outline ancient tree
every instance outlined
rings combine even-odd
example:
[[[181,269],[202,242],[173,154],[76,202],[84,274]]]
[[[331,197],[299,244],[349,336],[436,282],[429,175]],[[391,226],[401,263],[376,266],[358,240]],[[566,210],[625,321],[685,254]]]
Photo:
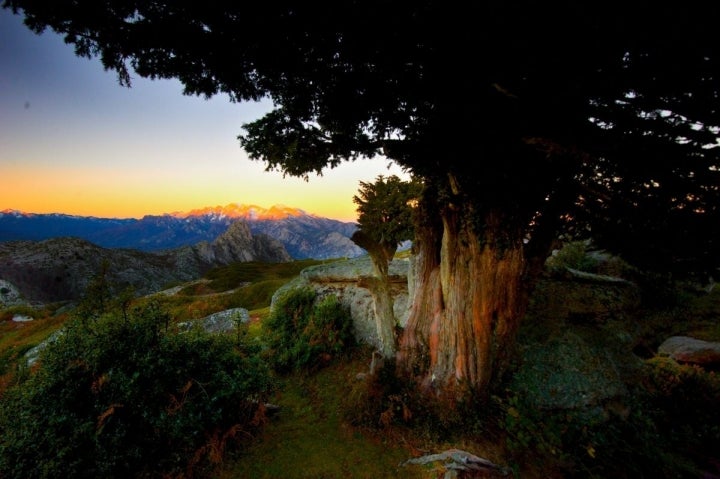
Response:
[[[469,392],[484,395],[504,371],[530,292],[554,238],[561,232],[588,236],[632,260],[672,271],[717,267],[720,163],[718,155],[720,60],[716,30],[717,6],[711,2],[704,6],[635,2],[619,8],[580,2],[440,2],[432,0],[385,2],[340,2],[329,7],[307,2],[268,1],[251,3],[65,0],[5,0],[3,5],[25,16],[27,26],[36,31],[49,27],[65,35],[79,55],[99,57],[104,67],[118,71],[121,83],[130,83],[130,72],[149,78],[179,78],[189,95],[227,94],[233,102],[271,97],[276,109],[246,126],[239,139],[250,156],[275,169],[300,177],[350,161],[381,154],[423,180],[422,217],[416,232],[418,274],[411,314],[398,347],[398,371],[413,376],[428,392],[449,403]]]

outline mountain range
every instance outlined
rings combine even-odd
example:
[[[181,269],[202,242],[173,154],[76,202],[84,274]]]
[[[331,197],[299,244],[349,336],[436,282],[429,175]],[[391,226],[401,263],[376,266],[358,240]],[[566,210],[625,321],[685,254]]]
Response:
[[[0,242],[0,306],[28,302],[33,304],[76,300],[85,292],[90,281],[103,271],[108,282],[118,287],[132,287],[137,294],[143,295],[156,292],[173,283],[195,280],[212,268],[238,262],[254,261],[267,263],[291,261],[291,257],[280,242],[263,234],[253,235],[245,222],[237,221],[212,242],[202,241],[194,245],[165,250],[160,252],[149,252],[120,248],[104,248],[81,238],[73,237],[60,237],[37,241],[23,240]]]
[[[365,252],[349,239],[357,228],[357,224],[317,216],[296,208],[276,204],[268,209],[253,205],[229,204],[161,215],[148,215],[138,219],[105,218],[59,214],[39,214],[8,210],[0,211],[0,242],[23,240],[40,241],[53,238],[70,237],[83,239],[104,248],[119,248],[150,252],[157,252],[214,241],[234,223],[240,221],[245,222],[253,235],[266,235],[280,242],[293,259],[323,259],[345,257],[357,257]]]

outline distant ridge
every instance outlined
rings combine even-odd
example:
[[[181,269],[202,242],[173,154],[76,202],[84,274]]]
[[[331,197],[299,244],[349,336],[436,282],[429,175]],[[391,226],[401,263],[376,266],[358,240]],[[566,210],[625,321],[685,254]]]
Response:
[[[276,204],[266,208],[253,204],[247,205],[236,203],[231,203],[226,205],[208,206],[183,212],[178,211],[156,215],[146,215],[142,218],[150,217],[167,216],[178,218],[188,218],[206,216],[221,218],[266,220],[283,219],[289,217],[306,216],[323,218],[298,208],[291,207],[281,204]],[[27,217],[41,217],[89,219],[94,219],[123,222],[139,220],[131,218],[120,218],[74,215],[59,213],[34,213],[11,209],[0,210],[0,216]],[[345,222],[338,220],[332,220],[336,221]]]
[[[340,257],[355,257],[365,253],[349,239],[358,226],[352,222],[344,222],[307,213],[303,210],[282,205],[275,205],[269,208],[234,203],[223,206],[204,207],[186,212],[176,212],[159,215],[147,215],[140,219],[101,218],[89,216],[66,215],[61,213],[37,214],[8,209],[0,211],[0,242],[19,240],[39,241],[59,237],[77,237],[106,248],[124,248],[152,252],[194,245],[203,241],[211,242],[226,231],[231,224],[237,221],[247,222],[252,234],[265,234],[281,242],[293,259],[324,259]]]

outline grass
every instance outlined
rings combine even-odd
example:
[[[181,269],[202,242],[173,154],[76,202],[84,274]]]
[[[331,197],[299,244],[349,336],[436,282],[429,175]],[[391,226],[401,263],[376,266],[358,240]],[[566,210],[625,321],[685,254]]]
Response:
[[[2,314],[2,320],[0,320],[0,358],[10,359],[15,355],[19,355],[43,341],[53,332],[62,326],[66,319],[66,315],[50,315],[46,313],[36,316],[32,321],[22,322],[18,322],[12,321],[12,314],[8,317]],[[0,373],[5,373],[0,367]]]
[[[351,392],[358,373],[366,370],[370,358],[365,354],[355,354],[352,359],[338,362],[312,375],[296,374],[282,378],[280,391],[273,400],[281,409],[265,426],[260,436],[246,449],[231,457],[216,479],[245,478],[262,479],[281,478],[286,479],[317,478],[359,478],[374,479],[393,478],[422,479],[435,477],[431,468],[425,466],[400,464],[412,457],[414,448],[397,435],[351,428],[343,420],[343,400]]]
[[[310,266],[323,263],[325,261],[307,259],[289,262],[279,263],[247,262],[235,263],[230,265],[212,269],[204,276],[210,280],[208,287],[216,291],[227,291],[236,288],[243,283],[256,282],[266,280],[281,280],[284,282],[296,276],[304,269]]]
[[[26,352],[46,339],[55,331],[60,328],[67,318],[65,314],[57,315],[52,315],[50,310],[37,310],[31,313],[24,311],[17,314],[26,314],[33,317],[33,321],[21,322],[12,321],[16,309],[10,308],[0,313],[0,394],[12,382],[18,362]]]

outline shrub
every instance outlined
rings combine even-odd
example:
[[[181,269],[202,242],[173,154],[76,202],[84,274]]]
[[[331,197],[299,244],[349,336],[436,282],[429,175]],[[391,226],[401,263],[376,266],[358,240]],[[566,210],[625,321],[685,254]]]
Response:
[[[720,412],[717,407],[720,396],[720,378],[713,372],[709,372],[695,366],[679,365],[673,359],[657,357],[648,361],[640,382],[621,401],[605,404],[605,409],[593,409],[540,410],[521,395],[511,394],[493,397],[502,429],[506,432],[506,444],[515,461],[527,463],[531,462],[547,467],[553,464],[563,470],[563,477],[610,477],[625,478],[648,477],[702,477],[702,471],[720,450]]]
[[[155,302],[123,313],[107,313],[94,320],[71,320],[60,337],[43,351],[36,371],[8,390],[0,400],[0,478],[64,477],[190,477],[209,471],[222,457],[225,447],[250,434],[263,417],[263,399],[273,389],[269,373],[254,349],[227,336],[212,336],[201,331],[181,334],[167,330],[168,318]]]
[[[582,241],[573,241],[566,244],[547,260],[547,267],[552,272],[562,272],[566,268],[570,268],[582,271],[591,272],[595,272],[598,263],[596,259],[588,255],[586,242]]]
[[[670,358],[656,357],[648,361],[648,373],[643,381],[653,419],[661,433],[665,435],[677,450],[685,451],[696,457],[716,457],[720,447],[720,410],[717,405],[720,398],[720,377],[716,372],[703,370],[700,366],[679,364]]]
[[[281,372],[287,372],[294,369],[315,369],[322,366],[354,344],[354,337],[352,331],[352,321],[349,311],[338,301],[336,296],[330,295],[316,302],[316,293],[311,288],[297,288],[289,291],[278,299],[271,313],[263,323],[268,349],[268,357],[275,369]]]

